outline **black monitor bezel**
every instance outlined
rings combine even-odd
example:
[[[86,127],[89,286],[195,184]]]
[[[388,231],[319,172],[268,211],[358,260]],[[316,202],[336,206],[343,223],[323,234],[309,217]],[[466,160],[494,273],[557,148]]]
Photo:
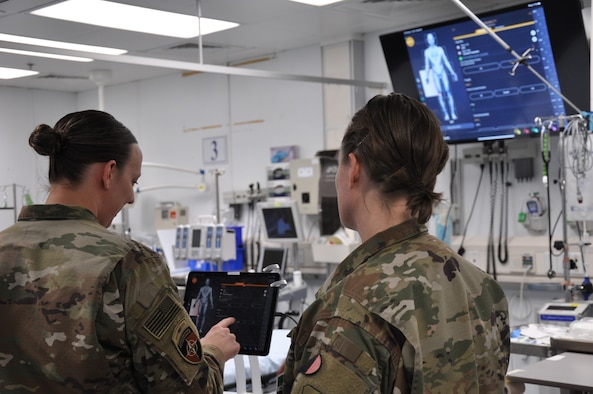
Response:
[[[569,0],[560,2],[556,0],[544,0],[535,2],[527,2],[476,15],[481,19],[541,3],[544,10],[559,81],[561,93],[582,111],[589,111],[590,97],[589,93],[590,75],[589,46],[584,25],[580,0]],[[420,100],[420,94],[416,85],[416,80],[403,37],[405,32],[415,29],[429,30],[472,20],[468,17],[463,17],[442,22],[422,25],[385,34],[379,36],[394,91],[400,92]],[[461,137],[457,139],[446,141],[450,144],[478,142],[480,140],[473,136],[468,138]],[[564,101],[566,115],[576,114],[576,110]],[[499,139],[507,139],[513,137],[504,137],[487,139],[491,141]],[[551,114],[541,114],[545,116]]]

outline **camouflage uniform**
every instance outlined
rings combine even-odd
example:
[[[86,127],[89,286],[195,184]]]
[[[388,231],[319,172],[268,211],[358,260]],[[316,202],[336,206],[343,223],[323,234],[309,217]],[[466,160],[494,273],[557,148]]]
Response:
[[[491,277],[455,253],[444,243],[427,233],[426,227],[412,220],[375,235],[359,247],[341,263],[316,294],[316,300],[307,309],[291,333],[292,342],[285,368],[283,393],[303,393],[502,393],[510,350],[510,333],[508,323],[508,305],[502,289]]]
[[[158,254],[136,242],[124,238],[102,227],[91,212],[83,208],[58,205],[37,205],[22,208],[18,222],[0,233],[0,314],[4,322],[0,327],[0,392],[45,393],[135,393],[144,392],[175,393],[179,392],[208,393],[222,392],[224,359],[219,349],[200,345],[197,331],[183,307],[166,265]]]

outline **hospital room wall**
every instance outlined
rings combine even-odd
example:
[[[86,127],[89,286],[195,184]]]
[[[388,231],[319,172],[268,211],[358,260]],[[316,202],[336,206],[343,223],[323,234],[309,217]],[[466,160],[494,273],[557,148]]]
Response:
[[[161,78],[108,88],[105,94],[105,107],[134,131],[143,150],[144,161],[197,170],[204,169],[207,186],[206,192],[177,188],[140,192],[133,208],[128,210],[133,232],[148,231],[152,228],[155,205],[163,201],[177,201],[189,208],[190,222],[196,223],[201,215],[216,215],[216,181],[218,177],[220,201],[224,192],[247,190],[250,184],[266,187],[266,169],[271,163],[270,147],[297,145],[301,157],[313,157],[317,150],[323,149],[323,116],[321,84],[201,73],[187,76],[177,72]],[[279,54],[272,59],[252,66],[261,70],[271,70],[297,74],[316,75],[321,66],[319,48],[304,48]],[[140,188],[158,185],[197,185],[201,180],[201,176],[169,170],[145,167],[139,183]],[[219,157],[226,156],[226,160],[211,162],[213,153],[208,142],[213,138],[226,138],[226,148],[221,144],[217,146]],[[82,107],[93,106],[96,101],[95,92],[85,92],[78,97],[78,104]],[[228,224],[234,215],[221,200],[220,209],[221,219]]]
[[[47,188],[47,173],[43,167],[45,160],[37,155],[28,145],[28,138],[34,127],[41,123],[47,123],[53,125],[63,113],[71,112],[76,106],[76,96],[70,93],[2,87],[0,93],[0,208],[10,208],[15,206],[13,199],[13,185],[15,185],[17,215],[22,203],[24,192],[28,192],[33,200],[37,202],[44,200]],[[0,228],[6,227],[14,222],[14,209],[0,209]]]
[[[218,177],[220,196],[225,192],[246,190],[251,183],[266,187],[266,168],[270,163],[270,147],[297,145],[301,158],[312,158],[317,151],[336,147],[325,147],[323,95],[322,84],[317,83],[200,73],[183,77],[181,72],[174,72],[164,77],[105,87],[105,110],[112,113],[136,134],[143,150],[145,161],[205,171],[206,191],[172,188],[138,193],[135,205],[128,210],[132,232],[138,234],[153,231],[154,207],[162,201],[177,201],[189,207],[190,221],[195,222],[200,215],[216,214],[214,170],[224,173]],[[37,157],[27,145],[27,138],[34,125],[41,122],[52,124],[62,115],[70,111],[97,107],[97,89],[77,94],[6,88],[0,88],[2,125],[0,131],[8,143],[0,146],[7,153],[0,155],[0,161],[7,170],[0,184],[23,183],[34,190],[33,197],[36,202],[43,202],[47,164],[44,159]],[[296,74],[320,76],[323,64],[319,46],[277,53],[271,60],[250,65],[250,68]],[[521,202],[532,192],[545,193],[541,180],[541,160],[535,157],[535,176],[531,181],[517,182],[511,179],[509,217],[509,235],[531,235],[516,219],[522,207]],[[390,83],[378,37],[382,32],[364,37],[365,80]],[[144,167],[140,188],[158,185],[197,185],[201,180],[199,176],[175,171]],[[490,219],[488,175],[487,170],[467,234],[486,236]],[[460,163],[463,170],[463,214],[467,219],[480,174],[480,165]],[[210,163],[203,153],[204,139],[226,137],[226,162]],[[449,199],[450,165],[446,166],[437,183],[437,189]],[[450,146],[451,157],[461,157],[463,150],[474,145]],[[557,187],[552,187],[552,204],[557,215],[559,200]],[[233,216],[222,201],[220,205],[222,220]],[[390,87],[383,91],[366,88],[365,97],[389,91]],[[551,174],[557,169],[557,156],[553,156]],[[344,129],[349,119],[344,118]]]

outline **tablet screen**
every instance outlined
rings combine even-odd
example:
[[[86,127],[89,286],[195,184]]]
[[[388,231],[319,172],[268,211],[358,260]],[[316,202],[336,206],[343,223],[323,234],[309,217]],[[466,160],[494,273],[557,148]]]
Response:
[[[212,326],[224,318],[231,316],[237,320],[230,328],[241,346],[240,354],[253,355],[267,355],[269,351],[279,288],[270,285],[280,280],[280,275],[276,273],[219,272],[191,271],[188,276],[185,293],[184,302],[185,308],[196,325],[201,337],[205,336]]]

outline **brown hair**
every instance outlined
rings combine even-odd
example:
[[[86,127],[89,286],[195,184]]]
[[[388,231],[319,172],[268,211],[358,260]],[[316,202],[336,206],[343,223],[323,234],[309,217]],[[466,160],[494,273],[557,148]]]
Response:
[[[131,145],[138,142],[130,130],[108,113],[95,110],[87,110],[69,114],[61,118],[53,128],[45,124],[38,125],[31,134],[29,138],[29,145],[40,155],[49,156],[49,180],[51,184],[65,179],[76,185],[80,183],[85,169],[89,164],[114,160],[119,168],[125,166],[130,154]]]
[[[377,95],[354,115],[343,138],[341,148],[342,160],[348,160],[348,154],[354,152],[370,178],[384,196],[388,198],[403,194],[407,196],[407,206],[420,223],[426,223],[430,218],[434,204],[441,200],[441,194],[433,192],[437,176],[443,169],[448,159],[448,147],[443,138],[438,119],[426,106],[419,101],[399,93],[392,93],[388,95]]]

